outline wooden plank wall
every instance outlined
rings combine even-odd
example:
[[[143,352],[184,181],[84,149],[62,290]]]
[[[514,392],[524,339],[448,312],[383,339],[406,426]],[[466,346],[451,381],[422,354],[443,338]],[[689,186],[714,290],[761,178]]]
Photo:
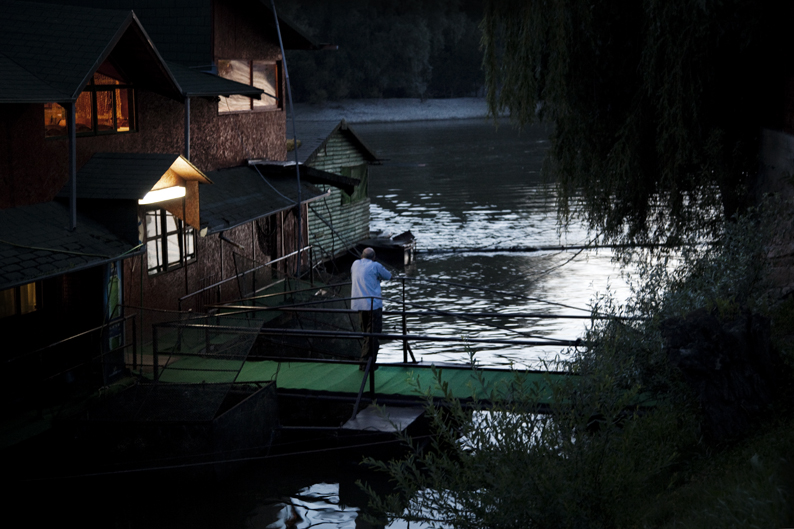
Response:
[[[369,238],[370,204],[369,198],[348,204],[342,204],[342,192],[337,188],[326,186],[317,186],[324,190],[331,189],[330,197],[313,202],[309,213],[309,242],[316,247],[314,252],[318,259],[326,260],[343,254],[358,241]],[[307,161],[308,166],[331,173],[341,174],[342,168],[358,166],[368,162],[358,148],[349,138],[346,131],[338,130],[329,139],[325,147],[316,153],[314,157]],[[334,234],[331,230],[311,209],[314,210],[332,225],[337,234]]]

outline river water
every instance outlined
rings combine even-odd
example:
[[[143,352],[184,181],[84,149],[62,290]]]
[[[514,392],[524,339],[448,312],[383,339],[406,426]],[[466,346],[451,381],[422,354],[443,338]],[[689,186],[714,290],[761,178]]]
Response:
[[[385,162],[370,169],[371,229],[394,233],[409,230],[416,236],[419,252],[415,265],[397,272],[415,279],[406,283],[407,297],[414,310],[432,310],[459,313],[540,313],[546,315],[586,315],[593,296],[610,288],[618,298],[626,296],[627,287],[608,250],[519,252],[508,249],[545,246],[580,245],[588,241],[588,232],[578,224],[561,233],[556,219],[554,187],[539,174],[548,147],[547,132],[540,126],[519,131],[505,121],[498,128],[484,119],[455,120],[354,125],[354,130]],[[527,317],[462,319],[458,317],[421,315],[408,318],[408,333],[469,339],[572,340],[582,336],[586,319],[542,319]],[[414,342],[410,345],[418,361],[468,363],[470,350],[481,365],[494,366],[539,367],[539,361],[552,359],[566,349],[559,344],[534,347],[522,345],[434,342]],[[383,344],[378,361],[401,361],[403,356],[401,341]],[[384,298],[400,299],[401,282],[384,283]],[[385,317],[385,331],[399,333],[402,326],[398,316]],[[501,249],[505,251],[473,251],[458,253],[462,249]],[[385,308],[399,310],[399,303],[387,303]]]
[[[555,219],[553,189],[540,177],[540,167],[548,145],[544,129],[530,128],[519,133],[506,123],[496,130],[490,123],[479,119],[467,120],[354,125],[355,130],[385,161],[371,170],[372,228],[397,233],[411,229],[421,250],[438,252],[466,248],[502,248],[583,243],[589,235],[580,226],[560,235]],[[41,505],[63,520],[73,518],[88,526],[139,528],[301,528],[346,529],[372,527],[361,520],[360,509],[367,501],[354,482],[359,478],[382,490],[389,485],[358,462],[358,455],[329,452],[252,462],[233,479],[218,483],[182,483],[157,475],[121,476],[111,483],[90,481],[56,483],[38,495]],[[407,282],[408,299],[415,307],[456,312],[505,313],[584,314],[593,295],[610,284],[620,295],[626,288],[608,253],[560,251],[528,252],[491,251],[455,253],[420,253],[413,267],[393,271],[415,279]],[[504,326],[506,330],[455,318],[425,315],[411,317],[407,325],[411,334],[472,338],[575,339],[582,334],[584,320],[542,319],[524,317],[486,320]],[[534,365],[565,350],[562,346],[535,347],[471,344],[479,362],[485,365]],[[418,359],[436,362],[468,362],[466,344],[415,342],[411,346]],[[385,343],[379,358],[381,362],[402,361],[401,343]],[[401,283],[393,281],[384,285],[385,298],[400,298]],[[389,316],[385,323],[387,330],[400,332],[400,323]],[[409,527],[405,522],[396,521],[392,529]],[[441,281],[468,286],[462,287],[425,281]]]

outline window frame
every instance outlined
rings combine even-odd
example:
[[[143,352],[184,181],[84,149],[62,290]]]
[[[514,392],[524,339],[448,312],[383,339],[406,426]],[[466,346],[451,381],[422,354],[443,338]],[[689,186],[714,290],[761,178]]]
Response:
[[[120,84],[96,84],[96,75],[107,75],[96,72],[91,78],[79,97],[83,97],[85,93],[90,97],[91,115],[91,125],[90,130],[78,131],[76,136],[96,136],[131,133],[137,132],[138,128],[136,91],[133,85],[120,79],[116,79]],[[99,130],[98,103],[97,93],[111,92],[112,102],[112,127],[107,130]],[[118,114],[119,102],[117,92],[127,90],[129,123],[128,130],[118,130]],[[66,126],[62,133],[47,135],[46,111],[46,104],[61,108],[65,120],[66,109],[56,102],[52,103],[45,103],[45,135],[46,139],[55,138],[62,138],[68,135]]]
[[[149,276],[159,275],[189,265],[197,260],[197,248],[194,228],[163,208],[156,207],[144,209],[142,213],[143,217],[143,228],[145,239],[147,262],[147,271]],[[179,256],[177,260],[172,262],[168,261],[169,251],[169,240],[176,235]],[[153,216],[156,227],[154,234],[150,232],[148,218]],[[174,228],[169,230],[168,221],[171,217],[174,222]],[[153,253],[156,257],[153,264],[151,257]],[[150,251],[153,246],[156,252]]]
[[[282,60],[256,60],[234,59],[218,59],[218,76],[222,78],[238,82],[243,82],[242,80],[229,77],[224,77],[220,66],[222,62],[234,62],[247,63],[248,74],[247,79],[244,84],[265,90],[263,87],[254,85],[254,70],[256,65],[272,65],[275,71],[275,99],[266,93],[262,95],[260,100],[241,95],[233,95],[229,97],[220,96],[218,103],[218,115],[240,114],[266,112],[280,111],[284,109],[282,84],[283,71]],[[242,97],[248,100],[248,108],[230,110],[226,109],[230,100],[236,97]],[[267,105],[257,104],[266,100],[274,101],[273,104]]]
[[[42,307],[42,281],[35,281],[33,282],[6,289],[0,290],[1,294],[11,291],[13,298],[12,297],[13,310],[6,314],[3,314],[4,310],[0,310],[0,320],[21,317],[30,314],[34,314],[41,311]],[[33,289],[33,302],[32,307],[23,307],[22,298],[22,289],[32,287]]]

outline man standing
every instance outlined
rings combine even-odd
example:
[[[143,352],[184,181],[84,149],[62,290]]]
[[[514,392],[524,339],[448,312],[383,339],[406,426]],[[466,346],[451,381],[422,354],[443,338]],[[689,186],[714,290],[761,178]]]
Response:
[[[382,317],[381,280],[391,280],[391,273],[380,264],[374,261],[376,252],[371,248],[365,248],[361,254],[361,259],[354,262],[351,268],[352,283],[351,298],[351,308],[358,311],[362,332],[367,333],[382,333]],[[366,336],[362,346],[361,359],[363,363],[371,354],[373,361],[373,369],[378,350],[378,337]]]

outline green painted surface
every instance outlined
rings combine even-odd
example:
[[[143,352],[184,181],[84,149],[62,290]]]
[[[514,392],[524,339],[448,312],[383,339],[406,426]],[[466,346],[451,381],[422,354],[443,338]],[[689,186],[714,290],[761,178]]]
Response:
[[[166,382],[198,383],[203,382],[264,382],[275,380],[278,389],[307,390],[358,394],[363,375],[356,364],[305,362],[247,361],[242,365],[240,361],[197,358],[183,358],[163,370],[160,380]],[[443,393],[436,382],[430,365],[380,366],[375,373],[375,390],[377,394],[412,396],[419,396],[411,380],[417,381],[422,392],[429,391],[434,397],[442,397]],[[464,369],[441,369],[442,381],[447,384],[453,396],[457,398],[486,397],[472,371]],[[546,376],[553,377],[561,375],[546,375],[535,372],[518,372],[490,370],[481,372],[488,386],[505,388],[519,379],[528,386],[536,383],[540,393],[547,399]],[[369,390],[369,382],[364,389]]]

